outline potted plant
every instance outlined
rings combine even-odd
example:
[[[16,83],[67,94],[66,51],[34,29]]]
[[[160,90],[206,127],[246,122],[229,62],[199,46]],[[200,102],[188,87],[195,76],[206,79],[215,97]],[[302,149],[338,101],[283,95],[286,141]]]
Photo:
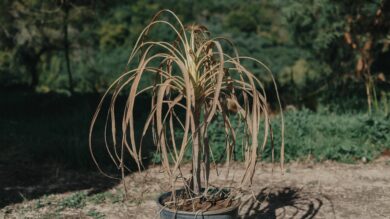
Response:
[[[245,186],[250,185],[254,174],[259,155],[266,145],[268,140],[274,140],[270,123],[270,112],[264,87],[254,73],[242,64],[243,60],[264,69],[271,75],[279,107],[280,103],[276,85],[269,68],[255,58],[240,56],[231,41],[221,37],[211,38],[207,28],[201,25],[184,26],[177,16],[169,10],[159,11],[141,33],[130,55],[127,66],[131,70],[126,70],[107,90],[102,99],[93,118],[90,131],[90,148],[92,152],[92,133],[96,120],[101,112],[104,100],[110,96],[107,119],[111,130],[112,148],[110,149],[105,135],[107,150],[114,163],[120,168],[124,178],[126,167],[125,162],[126,153],[131,156],[139,170],[143,169],[141,152],[143,139],[148,129],[152,128],[154,142],[161,157],[161,164],[169,179],[172,191],[162,194],[158,199],[158,203],[161,208],[160,218],[237,218],[239,202],[237,194]],[[216,117],[222,117],[226,138],[226,158],[227,166],[232,158],[233,150],[236,145],[236,131],[245,134],[241,146],[244,152],[245,168],[242,173],[240,185],[234,188],[214,187],[209,184],[213,160],[212,147],[209,143],[210,125]],[[134,109],[136,97],[145,92],[150,92],[152,97],[151,110],[145,122],[140,139],[136,139],[134,128]],[[126,89],[128,95],[121,122],[118,127],[116,119],[116,103],[118,95]],[[173,32],[174,36],[172,40],[149,39],[149,34],[157,25]],[[185,161],[184,157],[187,150],[191,150],[192,167],[190,173],[184,173],[181,167]],[[231,119],[236,119],[243,124],[242,130],[234,130]],[[280,160],[283,164],[284,145],[282,140]],[[171,16],[172,22],[164,19],[164,15]],[[140,81],[152,75],[153,80]],[[280,133],[283,139],[283,127]],[[177,129],[181,133],[178,138]],[[93,155],[95,163],[100,168]]]

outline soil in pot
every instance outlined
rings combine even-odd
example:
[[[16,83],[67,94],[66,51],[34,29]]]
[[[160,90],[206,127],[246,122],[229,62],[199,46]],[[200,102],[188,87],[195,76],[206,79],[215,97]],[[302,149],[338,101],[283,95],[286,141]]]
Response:
[[[239,200],[235,200],[228,194],[230,194],[228,190],[213,189],[208,191],[206,196],[203,196],[199,198],[193,198],[196,196],[183,190],[176,190],[176,202],[173,201],[173,197],[171,192],[165,193],[159,197],[158,202],[162,210],[160,214],[161,218],[225,218],[223,219],[237,218],[238,212]]]

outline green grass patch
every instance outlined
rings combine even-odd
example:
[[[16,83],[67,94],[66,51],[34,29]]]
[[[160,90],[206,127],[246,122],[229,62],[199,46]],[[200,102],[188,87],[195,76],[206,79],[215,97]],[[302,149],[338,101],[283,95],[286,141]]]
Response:
[[[87,193],[85,192],[77,192],[71,195],[72,196],[67,197],[60,201],[58,205],[59,205],[61,209],[67,208],[71,208],[76,209],[82,208],[86,205],[87,199]]]

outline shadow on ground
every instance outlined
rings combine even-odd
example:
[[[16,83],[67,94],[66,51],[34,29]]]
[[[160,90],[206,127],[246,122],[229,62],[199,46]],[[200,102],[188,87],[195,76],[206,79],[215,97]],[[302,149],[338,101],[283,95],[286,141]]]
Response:
[[[256,196],[256,201],[252,198],[246,201],[243,205],[243,210],[244,212],[242,218],[249,219],[260,219],[291,218],[310,219],[316,217],[323,205],[325,201],[329,201],[326,197],[314,194],[306,193],[300,189],[292,187],[272,188],[265,187]]]
[[[115,180],[105,177],[98,172],[67,170],[47,164],[36,164],[30,163],[30,165],[12,164],[14,165],[1,165],[0,176],[0,209],[8,205],[21,202],[25,200],[29,200],[39,198],[47,195],[82,190],[88,190],[89,195],[95,194],[110,189],[119,183],[119,180]]]
[[[88,189],[92,194],[109,189],[118,184],[119,180],[114,180],[106,177],[99,173],[91,158],[88,145],[89,129],[91,119],[100,98],[99,94],[76,94],[71,96],[56,94],[40,94],[29,92],[15,92],[1,91],[0,97],[0,208],[16,203],[47,195]],[[104,145],[104,118],[95,129],[96,136],[93,140],[96,146],[94,153],[105,171],[116,173],[118,171],[112,164]],[[140,99],[134,112],[137,119],[141,120],[147,116],[149,99],[145,98]],[[154,148],[151,143],[151,147],[144,148],[145,158]],[[119,104],[125,104],[126,97],[119,97]],[[145,168],[148,164],[148,160],[144,160]],[[132,169],[133,163],[126,164]]]

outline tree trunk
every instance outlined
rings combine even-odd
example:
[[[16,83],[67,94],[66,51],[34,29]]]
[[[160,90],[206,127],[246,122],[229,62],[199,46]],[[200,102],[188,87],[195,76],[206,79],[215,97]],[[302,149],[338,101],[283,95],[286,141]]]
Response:
[[[29,71],[31,75],[31,80],[30,85],[31,89],[35,89],[39,82],[39,77],[37,68],[38,64],[38,60],[36,59],[32,60],[29,64],[28,69],[29,67]]]
[[[25,46],[22,51],[21,53],[23,61],[27,71],[30,73],[31,77],[30,83],[29,85],[32,90],[33,90],[38,86],[39,82],[38,63],[39,65],[40,57],[41,53],[36,53],[34,49],[29,47]]]
[[[74,90],[73,87],[73,79],[70,66],[69,48],[68,31],[68,24],[69,8],[69,4],[65,0],[63,7],[64,14],[63,25],[63,32],[64,36],[63,40],[64,48],[64,52],[66,64],[67,72],[68,74],[69,90],[72,94]]]

